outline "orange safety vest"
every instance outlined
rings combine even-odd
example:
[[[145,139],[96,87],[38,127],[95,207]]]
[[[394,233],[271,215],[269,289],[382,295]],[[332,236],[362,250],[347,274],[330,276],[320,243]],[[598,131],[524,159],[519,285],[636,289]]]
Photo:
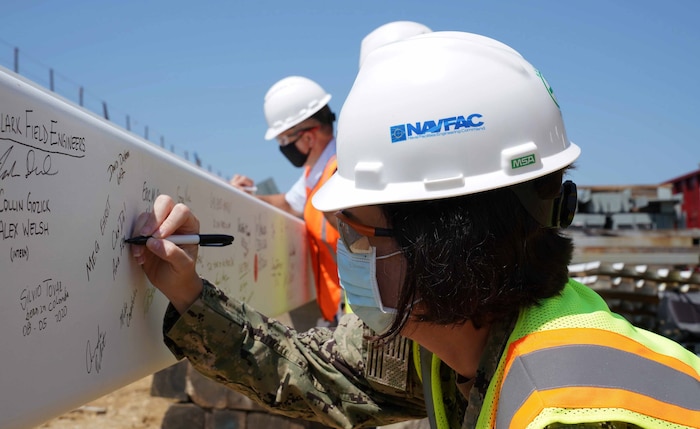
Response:
[[[329,321],[333,321],[338,312],[341,298],[341,288],[339,283],[336,256],[337,241],[340,233],[326,220],[324,213],[314,208],[311,202],[313,196],[328,179],[333,175],[337,168],[336,156],[334,154],[327,163],[320,179],[313,189],[307,187],[306,191],[307,195],[303,216],[306,226],[316,290],[317,301],[323,317]],[[307,177],[311,169],[306,168]]]
[[[512,335],[495,377],[487,392],[477,427],[502,428],[544,427],[554,422],[578,422],[623,421],[643,427],[663,428],[678,425],[685,427],[700,427],[700,359],[689,351],[663,337],[634,327],[618,316],[611,314],[602,299],[585,286],[571,280],[560,297],[547,299],[543,304],[524,311]]]

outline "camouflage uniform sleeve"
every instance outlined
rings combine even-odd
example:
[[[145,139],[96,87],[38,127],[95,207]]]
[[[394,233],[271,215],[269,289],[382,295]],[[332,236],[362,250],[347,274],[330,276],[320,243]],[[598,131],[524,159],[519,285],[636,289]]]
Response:
[[[229,298],[205,280],[205,287],[200,298],[181,316],[169,305],[164,322],[164,342],[178,359],[187,358],[198,371],[210,378],[248,396],[253,400],[271,411],[295,418],[317,421],[327,426],[347,428],[384,425],[404,420],[421,418],[426,415],[420,386],[413,371],[407,371],[407,382],[403,391],[375,389],[376,385],[367,380],[365,373],[367,346],[361,321],[354,314],[344,315],[337,328],[314,328],[306,332],[298,332],[255,311],[245,304]]]

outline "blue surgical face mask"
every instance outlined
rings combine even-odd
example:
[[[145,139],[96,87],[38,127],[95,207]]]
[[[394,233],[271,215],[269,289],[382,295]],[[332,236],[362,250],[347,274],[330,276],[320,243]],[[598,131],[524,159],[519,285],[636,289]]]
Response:
[[[400,254],[400,251],[377,257],[375,247],[371,247],[371,252],[366,254],[355,254],[350,252],[342,240],[338,240],[337,251],[337,260],[340,284],[345,291],[347,301],[354,313],[368,326],[378,334],[386,333],[393,322],[396,313],[396,309],[383,306],[376,277],[376,260],[388,258]]]

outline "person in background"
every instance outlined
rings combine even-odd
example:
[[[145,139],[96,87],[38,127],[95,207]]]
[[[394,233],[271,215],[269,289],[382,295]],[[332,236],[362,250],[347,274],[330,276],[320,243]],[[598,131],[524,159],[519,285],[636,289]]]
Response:
[[[306,225],[318,305],[325,323],[335,324],[341,308],[341,290],[337,277],[336,252],[338,236],[334,218],[319,211],[312,206],[311,197],[335,171],[336,167],[334,126],[335,116],[328,104],[332,97],[319,84],[305,77],[289,76],[278,81],[267,91],[264,101],[264,112],[268,127],[265,136],[266,140],[276,139],[279,144],[279,149],[292,165],[303,169],[301,176],[286,194],[258,195],[259,199],[289,213],[302,218]],[[230,181],[230,185],[249,193],[256,183],[246,176],[236,174]]]
[[[319,84],[307,78],[299,76],[289,76],[275,83],[266,93],[264,101],[264,111],[268,127],[265,136],[266,140],[276,139],[283,154],[296,167],[304,167],[304,172],[286,194],[256,195],[262,200],[293,215],[303,218],[307,227],[316,284],[317,302],[325,323],[337,323],[337,316],[345,311],[337,276],[337,267],[335,263],[338,234],[335,228],[335,218],[328,214],[319,212],[310,204],[310,199],[318,188],[335,172],[335,144],[333,123],[336,117],[328,105],[331,97]],[[416,35],[432,31],[427,26],[413,21],[396,21],[382,25],[371,32],[361,41],[360,56],[360,67],[365,56],[377,47]],[[231,185],[250,194],[254,194],[255,183],[251,178],[237,174],[230,181]]]
[[[482,36],[458,32],[434,32],[381,46],[367,55],[342,110],[338,125],[338,170],[312,198],[316,209],[336,213],[339,234],[338,275],[353,312],[343,316],[337,327],[298,332],[259,313],[198,276],[196,269],[197,246],[176,246],[162,237],[199,232],[199,222],[187,206],[161,194],[150,212],[138,217],[134,231],[151,237],[145,246],[132,246],[132,254],[150,280],[170,301],[163,324],[164,341],[176,358],[186,358],[203,374],[249,396],[268,410],[341,428],[364,427],[428,417],[433,428],[633,428],[700,427],[700,358],[669,339],[635,327],[610,311],[600,295],[567,276],[574,242],[560,231],[571,223],[576,207],[576,186],[563,176],[580,154],[580,148],[568,140],[558,102],[544,76],[511,47]]]

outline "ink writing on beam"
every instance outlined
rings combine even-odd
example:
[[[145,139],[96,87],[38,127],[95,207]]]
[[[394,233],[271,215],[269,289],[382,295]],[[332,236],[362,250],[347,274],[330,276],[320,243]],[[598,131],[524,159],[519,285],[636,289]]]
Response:
[[[157,196],[165,193],[197,214],[203,232],[235,235],[235,246],[231,235],[207,240],[207,233],[187,239],[170,237],[171,241],[201,245],[196,264],[198,273],[216,284],[223,291],[274,317],[315,300],[314,285],[307,268],[306,231],[303,221],[279,212],[172,154],[123,129],[9,73],[0,68],[0,299],[5,305],[0,315],[0,337],[10,353],[1,361],[9,367],[33,366],[33,377],[28,378],[20,371],[0,371],[0,386],[13,386],[15,394],[0,400],[0,429],[36,428],[44,421],[118,388],[134,377],[144,376],[174,363],[174,358],[158,338],[162,337],[162,317],[168,302],[129,259],[129,235],[139,214],[152,212]],[[71,385],[70,392],[50,388],[40,392],[33,388],[37,379],[50,386]]]

